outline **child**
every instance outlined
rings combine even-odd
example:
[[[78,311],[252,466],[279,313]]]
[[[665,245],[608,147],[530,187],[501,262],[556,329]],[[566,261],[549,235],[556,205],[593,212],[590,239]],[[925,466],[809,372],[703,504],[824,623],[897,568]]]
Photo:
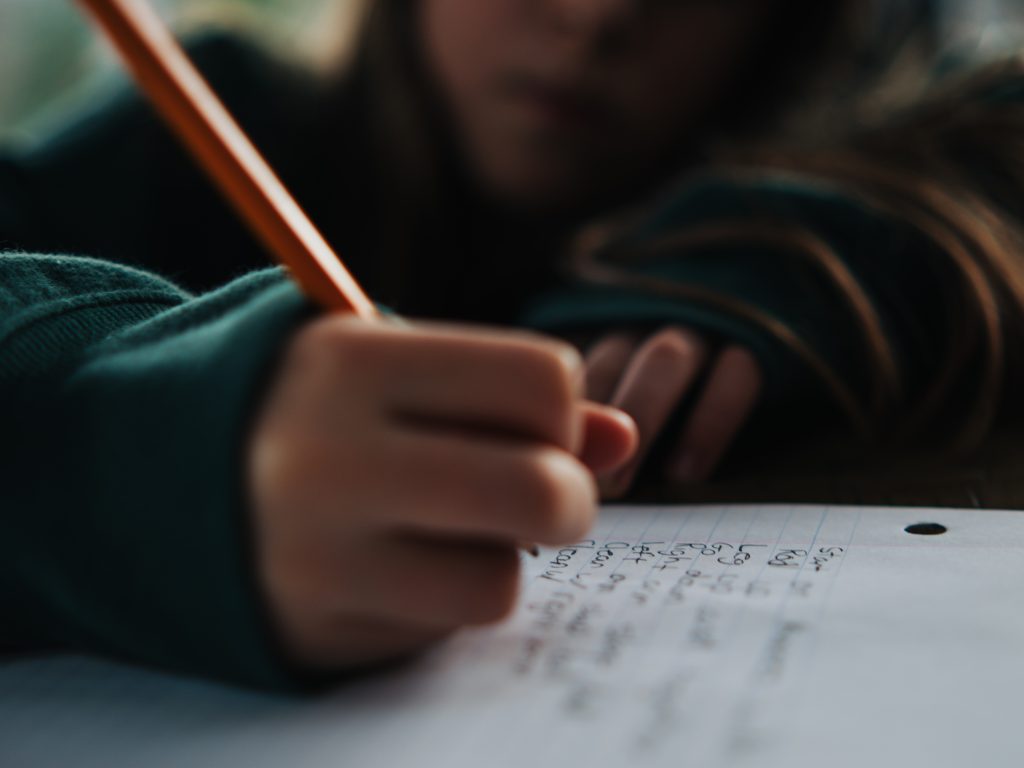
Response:
[[[695,177],[628,222],[575,237],[582,224],[641,201],[723,139],[768,126],[856,4],[812,0],[662,3],[633,0],[376,0],[355,63],[335,80],[311,82],[231,40],[215,39],[193,50],[208,78],[374,297],[403,314],[432,321],[404,327],[316,315],[278,270],[258,271],[266,259],[136,96],[103,105],[40,149],[0,160],[0,381],[4,432],[0,644],[11,651],[86,650],[266,688],[390,659],[433,643],[461,626],[497,621],[514,605],[521,543],[560,544],[582,536],[594,516],[597,477],[608,495],[622,495],[661,438],[670,478],[693,482],[709,476],[758,403],[768,416],[835,424],[837,410],[874,424],[926,389],[932,414],[957,392],[964,361],[995,361],[1003,350],[989,278],[1002,262],[974,268],[982,247],[954,262],[969,278],[944,279],[927,266],[946,240],[964,235],[883,172],[896,166],[857,164],[840,154],[760,155],[717,175]],[[957,341],[944,379],[930,365],[945,349],[949,284],[988,302]],[[963,177],[934,168],[921,156],[897,159],[940,192]],[[564,341],[476,325],[531,327],[587,341],[586,362]],[[884,130],[850,146],[884,159]],[[834,179],[831,186],[778,173],[779,166]],[[577,269],[567,274],[558,258],[572,244]],[[986,383],[1002,380],[994,362],[985,368]]]

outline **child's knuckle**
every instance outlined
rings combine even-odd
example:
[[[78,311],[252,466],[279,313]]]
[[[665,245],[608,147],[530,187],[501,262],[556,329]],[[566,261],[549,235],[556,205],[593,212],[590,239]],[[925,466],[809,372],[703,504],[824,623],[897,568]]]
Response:
[[[329,353],[333,361],[346,377],[354,375],[366,370],[368,365],[372,364],[372,342],[364,336],[359,334],[346,332],[337,334],[331,341]]]
[[[509,361],[522,374],[542,383],[549,392],[560,395],[571,390],[572,386],[584,374],[585,366],[582,356],[576,348],[564,341],[537,336],[528,343],[518,345],[518,354]]]
[[[531,533],[537,538],[545,540],[559,540],[573,537],[582,525],[578,518],[580,486],[579,475],[582,470],[568,454],[554,449],[543,449],[537,451],[523,473],[520,484],[525,515],[524,519],[530,522]]]
[[[312,323],[303,334],[303,340],[309,353],[330,360],[349,376],[362,370],[380,356],[383,348],[389,337],[385,334],[378,333],[366,326],[365,322],[345,317],[330,317]]]
[[[549,527],[562,510],[566,499],[566,492],[563,473],[558,471],[550,452],[546,450],[537,454],[527,465],[520,482],[524,500],[528,505],[534,519],[540,526]]]
[[[582,356],[576,348],[567,342],[559,340],[549,340],[547,343],[553,360],[560,370],[563,379],[570,382],[584,370],[585,364]]]
[[[298,338],[299,343],[318,351],[327,346],[333,345],[344,336],[344,326],[339,325],[337,318],[331,317],[326,317],[309,322],[299,333]]]

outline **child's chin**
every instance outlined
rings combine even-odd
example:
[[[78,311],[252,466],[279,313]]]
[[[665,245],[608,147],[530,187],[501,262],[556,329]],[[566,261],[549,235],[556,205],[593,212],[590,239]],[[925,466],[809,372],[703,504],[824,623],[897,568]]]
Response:
[[[487,195],[504,207],[538,213],[554,213],[575,211],[586,206],[594,191],[593,186],[571,173],[553,173],[551,168],[531,168],[521,166],[502,173],[486,173],[481,180]]]

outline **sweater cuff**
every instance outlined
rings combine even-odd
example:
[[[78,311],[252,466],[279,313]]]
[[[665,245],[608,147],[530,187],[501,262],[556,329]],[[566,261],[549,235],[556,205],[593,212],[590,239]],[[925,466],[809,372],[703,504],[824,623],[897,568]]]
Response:
[[[246,442],[270,373],[289,334],[313,312],[291,283],[282,281],[278,272],[263,272],[158,316],[96,346],[48,402],[60,404],[59,412],[48,415],[38,458],[24,467],[47,467],[54,481],[43,492],[48,498],[26,500],[39,512],[22,533],[43,539],[19,550],[33,555],[18,561],[21,585],[30,585],[18,614],[27,618],[29,644],[105,653],[181,672],[214,677],[256,687],[281,688],[290,684],[255,581],[252,534],[245,484]],[[43,461],[60,440],[60,465]],[[37,498],[43,477],[27,482]]]

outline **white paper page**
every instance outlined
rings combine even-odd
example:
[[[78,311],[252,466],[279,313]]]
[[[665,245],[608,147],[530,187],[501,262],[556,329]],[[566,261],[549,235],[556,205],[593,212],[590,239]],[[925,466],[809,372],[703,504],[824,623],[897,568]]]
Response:
[[[0,764],[6,768],[83,765],[122,766],[475,766],[730,766],[1020,766],[1024,760],[1024,514],[1009,512],[766,506],[608,508],[589,542],[525,560],[523,597],[517,615],[499,627],[465,633],[414,665],[311,702],[267,697],[81,659],[21,663],[0,667]],[[903,528],[922,521],[944,524],[949,532],[936,536],[909,535]]]

